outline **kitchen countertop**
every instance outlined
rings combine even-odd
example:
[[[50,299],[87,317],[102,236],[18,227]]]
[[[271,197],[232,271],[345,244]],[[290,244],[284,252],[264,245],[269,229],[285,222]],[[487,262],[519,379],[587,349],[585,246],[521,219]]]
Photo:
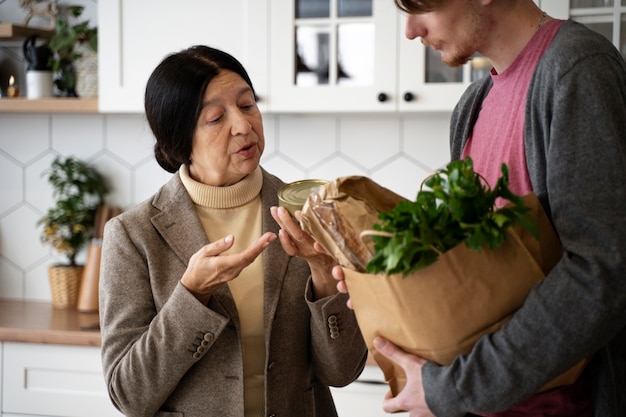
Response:
[[[27,301],[0,299],[0,342],[19,342],[53,344],[88,346],[101,346],[101,336],[99,330],[99,317],[97,312],[89,313],[82,313],[75,309],[56,309],[48,302]]]

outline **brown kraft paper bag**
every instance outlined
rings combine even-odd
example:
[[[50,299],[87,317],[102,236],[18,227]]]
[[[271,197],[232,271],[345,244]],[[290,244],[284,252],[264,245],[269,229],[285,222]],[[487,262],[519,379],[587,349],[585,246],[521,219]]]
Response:
[[[350,251],[347,242],[377,222],[377,211],[389,210],[388,206],[397,204],[401,197],[381,187],[365,177],[343,177],[328,185],[317,195],[312,195],[303,209],[302,225],[343,267],[349,292],[360,329],[371,354],[383,372],[393,395],[397,395],[407,382],[402,368],[377,352],[372,343],[375,336],[383,336],[406,351],[442,365],[448,365],[459,355],[469,353],[477,340],[485,334],[495,332],[521,306],[533,286],[553,268],[562,256],[562,247],[535,194],[524,196],[525,204],[531,208],[540,229],[540,240],[536,239],[519,226],[510,229],[503,245],[496,249],[484,249],[479,253],[461,244],[441,255],[433,265],[405,276],[364,273],[359,265],[367,261],[351,262],[359,257],[344,254]],[[543,391],[574,382],[586,364],[584,360],[543,387]],[[354,229],[349,236],[343,235],[344,240],[336,241],[338,223],[347,220]],[[335,210],[334,217],[320,216],[320,209]],[[373,248],[364,243],[370,252]]]

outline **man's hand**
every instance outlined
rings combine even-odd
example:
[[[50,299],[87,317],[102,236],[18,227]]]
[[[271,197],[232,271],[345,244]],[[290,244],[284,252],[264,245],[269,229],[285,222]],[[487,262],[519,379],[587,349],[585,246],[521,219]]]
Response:
[[[385,412],[390,413],[405,411],[409,411],[409,417],[435,417],[426,404],[425,396],[422,379],[422,368],[427,361],[421,357],[411,354],[405,352],[389,341],[381,337],[376,337],[373,342],[374,346],[378,352],[403,368],[407,377],[407,382],[403,389],[394,397],[388,392],[383,402],[382,407]]]

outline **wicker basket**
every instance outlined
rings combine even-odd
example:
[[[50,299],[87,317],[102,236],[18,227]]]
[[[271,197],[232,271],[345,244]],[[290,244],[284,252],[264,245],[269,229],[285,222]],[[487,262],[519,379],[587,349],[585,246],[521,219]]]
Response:
[[[72,308],[76,309],[80,284],[83,272],[83,266],[51,266],[48,268],[50,287],[51,287],[52,303],[53,307],[63,309]]]

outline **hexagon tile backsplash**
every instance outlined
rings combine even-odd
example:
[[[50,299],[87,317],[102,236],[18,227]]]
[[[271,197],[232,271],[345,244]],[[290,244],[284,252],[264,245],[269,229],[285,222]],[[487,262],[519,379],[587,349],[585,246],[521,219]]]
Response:
[[[107,198],[107,203],[127,209],[152,195],[171,175],[160,168],[152,156],[153,137],[143,115],[78,114],[0,114],[0,298],[49,301],[51,297],[47,277],[47,266],[59,260],[47,247],[40,243],[40,228],[35,224],[53,202],[51,189],[43,175],[56,155],[73,155],[92,163],[106,178],[111,191]],[[414,115],[265,115],[264,120],[266,145],[261,165],[287,182],[308,178],[332,179],[347,175],[364,175],[408,198],[413,198],[425,176],[448,161],[448,133],[449,113],[431,113]],[[84,262],[84,252],[79,260]]]

